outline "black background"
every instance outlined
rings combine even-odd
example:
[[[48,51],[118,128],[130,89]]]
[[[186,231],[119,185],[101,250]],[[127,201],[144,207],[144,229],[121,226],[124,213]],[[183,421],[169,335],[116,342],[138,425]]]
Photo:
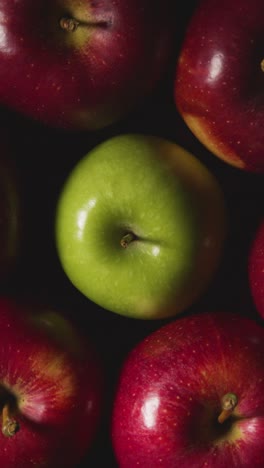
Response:
[[[123,133],[136,132],[157,135],[176,142],[193,153],[215,174],[223,189],[227,204],[228,218],[228,230],[223,257],[218,270],[207,290],[199,300],[181,316],[210,310],[226,310],[250,316],[259,321],[249,290],[247,264],[250,244],[263,213],[264,187],[263,176],[244,172],[234,168],[221,161],[206,150],[189,131],[177,112],[173,100],[173,80],[178,51],[189,19],[197,0],[185,1],[185,6],[179,13],[179,28],[175,40],[175,49],[172,62],[155,91],[131,113],[120,122],[108,128],[92,133],[72,133],[48,128],[5,109],[0,110],[1,123],[10,135],[12,155],[18,174],[23,212],[23,231],[19,258],[14,271],[8,279],[1,284],[1,291],[19,298],[33,300],[73,316],[92,339],[101,357],[106,377],[104,406],[100,426],[94,443],[81,466],[102,467],[108,468],[117,467],[112,449],[110,435],[111,407],[120,367],[130,349],[141,339],[169,321],[141,321],[118,316],[95,305],[75,289],[63,273],[57,255],[54,240],[54,217],[57,201],[63,182],[78,160],[98,143],[109,137]]]

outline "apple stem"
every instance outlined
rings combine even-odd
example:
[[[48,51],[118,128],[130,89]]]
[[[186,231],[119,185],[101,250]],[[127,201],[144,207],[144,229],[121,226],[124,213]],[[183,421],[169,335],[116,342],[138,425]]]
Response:
[[[135,241],[137,238],[137,236],[132,232],[127,232],[122,238],[120,242],[120,243],[123,248],[127,248],[131,242]]]
[[[6,403],[3,408],[2,411],[2,431],[3,435],[7,437],[11,437],[15,435],[19,429],[19,425],[15,419],[12,416],[9,403]]]
[[[261,64],[260,64],[262,72],[264,72],[264,59],[262,59]]]
[[[218,417],[218,422],[222,424],[225,421],[229,418],[233,411],[236,406],[237,406],[238,400],[236,395],[232,393],[228,393],[223,396],[223,397],[221,401],[222,406],[222,410],[219,416]]]
[[[59,22],[59,24],[62,30],[70,33],[76,31],[77,28],[81,26],[88,27],[106,27],[108,23],[106,21],[90,22],[86,22],[80,21],[72,17],[62,17]]]
[[[78,27],[80,23],[76,19],[72,18],[62,17],[64,18],[61,18],[59,23],[61,28],[65,31],[68,32],[74,32]]]

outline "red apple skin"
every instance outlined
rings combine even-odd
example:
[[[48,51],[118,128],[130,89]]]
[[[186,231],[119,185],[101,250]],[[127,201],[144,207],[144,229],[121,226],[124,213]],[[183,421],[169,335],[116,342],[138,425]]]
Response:
[[[249,256],[249,280],[251,292],[254,302],[259,313],[264,320],[264,217],[258,227],[251,245]]]
[[[254,322],[237,314],[215,312],[199,314],[178,319],[162,327],[147,337],[134,348],[125,361],[121,370],[114,402],[112,425],[112,439],[114,451],[120,468],[151,467],[174,468],[179,466],[185,468],[207,467],[212,468],[253,467],[264,467],[263,441],[264,433],[264,328]],[[216,420],[221,412],[221,398],[228,392],[236,393],[238,403],[230,419],[221,424]]]
[[[13,2],[2,0],[0,4],[1,32],[0,61],[0,102],[5,105],[51,126],[77,130],[92,130],[106,126],[116,121],[129,111],[144,96],[152,91],[164,72],[172,47],[172,37],[175,22],[174,9],[175,1],[155,2],[148,0],[81,0],[77,2],[73,0],[20,0]],[[98,26],[78,27],[72,33],[61,29],[60,19],[71,15],[86,22],[100,22]]]
[[[15,266],[15,263],[18,257],[21,243],[22,231],[22,210],[21,203],[19,199],[19,179],[12,161],[11,158],[10,148],[5,134],[1,133],[0,169],[0,281],[1,281],[9,277]]]
[[[16,304],[8,298],[0,298],[0,382],[1,394],[4,388],[9,389],[16,398],[17,412],[14,416],[20,427],[14,436],[7,437],[0,432],[0,452],[1,466],[11,468],[15,467],[28,468],[32,466],[45,467],[75,467],[91,445],[99,419],[102,390],[102,377],[100,367],[94,358],[94,352],[70,324],[53,311],[34,311],[21,305]],[[1,399],[1,414],[3,404]]]
[[[263,41],[264,19],[263,14],[259,13],[263,10],[263,0],[239,0],[202,0],[194,12],[187,30],[178,59],[174,89],[176,106],[187,125],[197,138],[214,154],[235,167],[252,172],[264,173],[264,156],[263,152],[264,142],[264,62]]]

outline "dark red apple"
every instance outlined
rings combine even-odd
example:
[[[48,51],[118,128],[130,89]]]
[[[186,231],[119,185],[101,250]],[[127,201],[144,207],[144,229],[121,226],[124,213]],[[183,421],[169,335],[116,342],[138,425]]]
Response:
[[[249,279],[250,287],[253,299],[257,309],[260,315],[264,318],[264,218],[258,227],[251,245],[249,257]]]
[[[114,403],[112,426],[112,440],[119,468],[147,468],[152,467],[173,468],[177,467],[186,468],[202,467],[213,468],[260,468],[264,466],[263,438],[264,434],[264,328],[252,320],[236,314],[220,313],[197,314],[178,319],[162,327],[147,337],[133,349],[127,358],[121,370]]]
[[[202,0],[194,12],[187,30],[178,59],[175,84],[175,99],[178,110],[188,126],[197,138],[214,154],[233,166],[253,172],[264,173],[264,62],[263,33],[264,29],[263,0]]]
[[[5,134],[1,132],[1,136],[0,167],[0,280],[4,279],[10,274],[14,267],[16,259],[17,259],[21,240],[22,231],[21,204],[19,197],[19,187],[18,176],[16,172],[14,163],[11,159],[10,149]]]
[[[141,98],[152,91],[165,70],[172,47],[172,39],[176,21],[174,14],[175,2],[171,0],[156,2],[149,0],[40,0],[18,0],[14,2],[7,0],[0,0],[0,102],[5,105],[52,126],[80,130],[101,128],[116,121],[134,107]]]
[[[102,400],[102,372],[95,352],[84,337],[61,315],[51,310],[32,309],[32,306],[18,304],[9,299],[0,298],[0,409],[2,430],[0,434],[0,454],[1,466],[10,468],[49,467],[75,467],[89,448],[95,434],[100,415],[100,407]]]

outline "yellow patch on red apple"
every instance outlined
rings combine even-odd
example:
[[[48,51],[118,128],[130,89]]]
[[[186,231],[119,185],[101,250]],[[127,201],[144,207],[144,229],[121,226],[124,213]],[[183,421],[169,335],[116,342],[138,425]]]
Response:
[[[201,121],[199,118],[189,114],[184,114],[184,119],[187,125],[192,131],[199,139],[202,144],[206,147],[214,154],[226,162],[236,167],[241,169],[245,168],[245,164],[243,160],[229,148],[218,140],[213,133],[209,125],[205,121]]]
[[[60,40],[62,46],[65,47],[80,49],[89,41],[89,37],[93,34],[94,27],[78,27],[73,31],[67,31],[63,29],[60,25],[60,21],[65,18],[69,19],[70,18],[79,21],[87,22],[88,23],[93,21],[93,19],[89,9],[88,10],[87,3],[84,7],[81,1],[76,0],[70,1],[58,1],[54,7],[50,20],[51,34],[55,37]]]
[[[30,372],[28,378],[28,382],[24,379],[18,379],[15,385],[12,386],[12,391],[17,398],[17,403],[19,411],[28,418],[36,422],[49,422],[56,417],[57,411],[61,412],[62,419],[64,412],[69,406],[69,401],[73,398],[76,393],[76,382],[71,367],[63,353],[55,355],[54,352],[48,352],[42,351],[32,355],[29,361]]]
[[[59,398],[61,397],[66,398],[74,393],[74,381],[71,370],[70,371],[69,366],[63,354],[59,354],[55,356],[50,353],[46,353],[42,352],[35,355],[32,364],[32,369],[38,378],[41,379],[51,381],[56,387],[56,394]]]

